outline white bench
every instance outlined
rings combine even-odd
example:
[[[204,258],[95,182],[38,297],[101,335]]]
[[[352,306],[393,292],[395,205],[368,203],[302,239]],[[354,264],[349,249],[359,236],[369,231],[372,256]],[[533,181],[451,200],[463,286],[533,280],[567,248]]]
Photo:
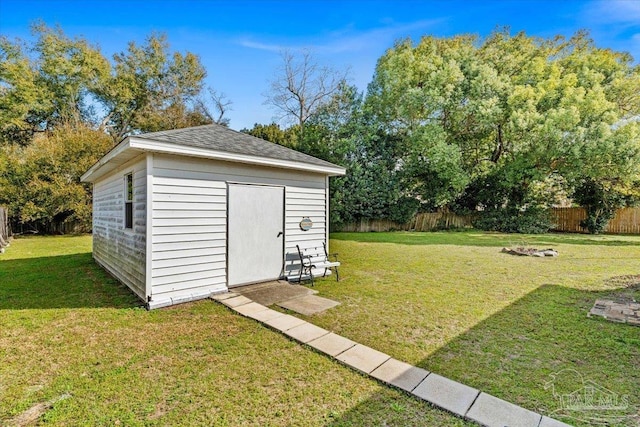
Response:
[[[341,264],[337,260],[338,254],[327,254],[326,245],[324,242],[322,247],[300,248],[300,246],[296,245],[301,264],[300,269],[299,282],[301,282],[304,275],[309,277],[313,287],[314,283],[314,278],[313,269],[324,269],[322,277],[325,277],[328,271],[335,270],[336,277],[336,281],[339,281],[339,277],[338,268]],[[334,261],[330,261],[330,257],[334,259]]]

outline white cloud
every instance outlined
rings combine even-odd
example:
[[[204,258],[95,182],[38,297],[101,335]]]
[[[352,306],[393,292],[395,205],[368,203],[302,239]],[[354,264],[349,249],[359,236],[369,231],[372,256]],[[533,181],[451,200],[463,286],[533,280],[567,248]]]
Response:
[[[278,52],[291,47],[285,46],[287,45],[272,44],[257,42],[247,38],[238,40],[238,44],[244,47],[267,51]]]
[[[626,26],[638,26],[640,23],[640,1],[636,0],[599,0],[588,4],[585,10],[585,18],[593,25],[599,25],[616,24]]]
[[[307,42],[303,41],[290,44],[271,43],[258,41],[248,37],[238,40],[239,45],[249,48],[270,51],[280,51],[284,49],[296,50],[307,49],[323,54],[336,54],[361,51],[373,46],[377,48],[382,45],[389,45],[399,38],[405,38],[417,31],[424,31],[442,22],[441,18],[431,20],[422,20],[409,23],[399,23],[391,22],[384,26],[363,31],[358,31],[349,26],[312,39]],[[324,39],[318,42],[320,38]]]
[[[640,59],[640,0],[598,0],[586,4],[580,16],[582,26],[589,29],[594,40],[601,46],[607,46],[619,51],[629,52],[635,59],[636,64]]]

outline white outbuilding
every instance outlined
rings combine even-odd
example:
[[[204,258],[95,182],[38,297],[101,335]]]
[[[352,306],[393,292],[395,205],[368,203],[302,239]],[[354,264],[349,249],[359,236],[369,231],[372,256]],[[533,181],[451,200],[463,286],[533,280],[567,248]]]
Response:
[[[285,147],[214,124],[203,126],[129,136],[111,150],[82,176],[82,181],[93,183],[93,257],[99,264],[143,299],[150,309],[208,297],[232,287],[298,275],[300,266],[297,245],[304,249],[328,244],[329,192],[329,176],[345,175],[344,168]]]

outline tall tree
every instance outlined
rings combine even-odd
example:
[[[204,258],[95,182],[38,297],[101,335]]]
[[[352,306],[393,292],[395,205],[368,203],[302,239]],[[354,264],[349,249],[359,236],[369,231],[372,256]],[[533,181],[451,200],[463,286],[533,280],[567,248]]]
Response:
[[[99,91],[98,96],[107,108],[108,113],[101,123],[117,140],[133,132],[148,132],[204,124],[212,122],[194,107],[196,100],[202,89],[206,71],[195,54],[188,52],[184,55],[178,52],[170,53],[166,36],[154,34],[149,37],[144,45],[140,46],[133,42],[129,42],[128,51],[114,55],[115,72],[109,83]]]
[[[417,180],[417,188],[430,189],[429,182],[456,183],[446,197],[422,191],[422,200],[433,199],[434,203],[450,202],[464,189],[466,203],[470,208],[481,207],[499,210],[509,206],[516,213],[538,204],[533,190],[557,175],[569,189],[587,176],[598,175],[607,180],[636,175],[632,168],[640,163],[638,156],[637,118],[640,113],[637,95],[640,91],[639,69],[629,55],[596,47],[586,33],[580,32],[571,38],[537,39],[521,33],[512,37],[507,30],[500,30],[483,40],[468,36],[449,38],[424,37],[416,46],[409,40],[398,43],[380,59],[367,101],[390,132],[408,141],[403,165],[416,166],[415,158],[424,160],[418,169],[425,168],[430,172],[422,175],[410,172]],[[503,191],[485,191],[486,186],[499,183]],[[471,183],[465,188],[465,180]]]
[[[340,86],[347,77],[349,71],[340,71],[327,66],[321,66],[307,49],[295,56],[289,49],[281,52],[282,62],[270,83],[270,89],[265,95],[266,99],[265,103],[273,107],[279,114],[279,119],[284,119],[299,126],[300,132],[304,134],[304,129],[307,122],[317,111],[328,100],[339,90]]]
[[[31,46],[26,46],[20,41],[12,42],[5,38],[0,41],[0,81],[2,89],[2,116],[2,133],[6,142],[28,142],[34,133],[53,129],[58,126],[69,124],[78,126],[91,121],[95,116],[88,96],[106,83],[110,70],[110,65],[97,48],[81,38],[72,39],[64,35],[60,28],[52,29],[39,22],[31,28],[37,41]]]
[[[273,123],[266,125],[255,123],[251,129],[242,129],[241,132],[281,145],[291,148],[296,148],[298,144],[298,136],[297,126],[295,126],[283,129],[277,123]]]
[[[72,221],[79,225],[82,231],[89,231],[91,227],[91,190],[89,186],[79,182],[79,177],[105,153],[112,145],[112,139],[103,132],[84,127],[74,127],[64,125],[50,132],[38,134],[28,146],[13,145],[4,147],[0,152],[0,204],[9,207],[9,214],[13,221],[32,226],[40,231],[55,232],[61,223]]]
[[[50,28],[40,23],[33,27],[35,39],[30,43],[0,37],[0,189],[0,203],[10,205],[12,220],[35,225],[40,229],[52,230],[53,225],[74,219],[88,228],[91,218],[90,195],[87,187],[78,182],[80,175],[117,141],[131,133],[169,129],[209,123],[213,120],[197,104],[206,71],[195,54],[171,53],[165,36],[152,35],[142,47],[130,42],[128,52],[115,55],[113,64],[102,55],[99,49],[82,38],[69,38],[58,28]],[[228,103],[222,99],[220,106],[228,109]],[[224,121],[222,111],[216,120]]]

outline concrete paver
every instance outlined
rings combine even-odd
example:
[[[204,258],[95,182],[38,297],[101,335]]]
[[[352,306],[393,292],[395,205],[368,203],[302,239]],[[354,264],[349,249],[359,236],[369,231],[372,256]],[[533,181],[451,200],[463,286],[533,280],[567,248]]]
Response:
[[[381,365],[390,358],[390,356],[369,347],[359,344],[358,344],[353,347],[336,356],[336,359],[356,369],[368,374]]]
[[[377,379],[410,392],[417,397],[460,416],[473,420],[487,426],[566,427],[568,424],[546,417],[477,390],[473,388],[395,359],[383,353],[316,326],[296,317],[273,310],[235,293],[230,293],[213,295],[210,298],[219,302],[239,313],[257,320],[348,365]]]
[[[310,316],[311,315],[323,312],[340,304],[340,303],[332,300],[314,295],[306,295],[281,302],[278,302],[277,305],[283,308],[294,311],[301,314]]]
[[[275,319],[279,317],[285,316],[285,314],[274,310],[270,309],[267,308],[266,310],[257,312],[247,316],[264,323],[271,320]]]
[[[293,316],[285,314],[286,315],[281,316],[265,321],[266,324],[282,332],[284,332],[294,327],[307,323],[303,320]]]
[[[239,295],[233,292],[226,292],[224,293],[220,293],[212,295],[209,297],[213,300],[220,301],[238,296]]]
[[[413,390],[413,394],[419,397],[458,415],[464,417],[474,401],[480,392],[478,390],[433,373],[431,373]]]
[[[287,330],[283,333],[303,343],[307,343],[311,341],[329,333],[329,331],[309,323],[305,322],[305,323]]]
[[[310,346],[333,357],[356,345],[355,342],[334,333],[329,333],[307,343]]]
[[[539,427],[571,427],[570,425],[554,419],[550,418],[546,416],[542,416],[542,419],[539,425]]]
[[[228,307],[233,308],[252,302],[253,301],[241,295],[238,295],[231,298],[229,298],[219,301],[223,304]]]
[[[237,312],[245,316],[249,317],[253,314],[266,310],[268,308],[260,304],[253,302],[234,307],[232,309]]]
[[[505,426],[514,427],[538,427],[542,417],[541,415],[485,393],[480,394],[467,413],[466,417],[483,425],[490,427],[501,427]]]
[[[413,391],[429,374],[429,371],[413,366],[401,361],[391,358],[371,372],[371,376],[380,380],[409,392]]]

